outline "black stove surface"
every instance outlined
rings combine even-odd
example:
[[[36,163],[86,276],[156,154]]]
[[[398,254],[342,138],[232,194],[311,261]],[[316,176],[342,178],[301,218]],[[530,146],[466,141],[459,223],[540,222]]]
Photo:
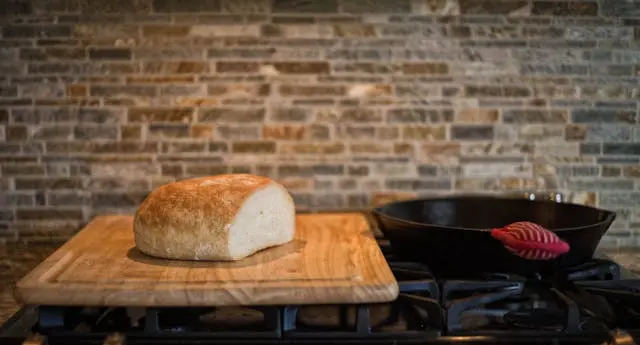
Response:
[[[80,308],[45,306],[26,306],[0,329],[0,344],[22,344],[26,336],[31,336],[32,344],[146,344],[324,344],[328,342],[344,344],[580,344],[640,344],[640,280],[620,280],[620,266],[611,261],[596,259],[571,269],[558,280],[499,273],[479,273],[475,276],[452,280],[436,280],[425,265],[397,260],[387,242],[381,240],[380,245],[400,286],[400,296],[391,303],[363,305],[282,306],[242,308]]]

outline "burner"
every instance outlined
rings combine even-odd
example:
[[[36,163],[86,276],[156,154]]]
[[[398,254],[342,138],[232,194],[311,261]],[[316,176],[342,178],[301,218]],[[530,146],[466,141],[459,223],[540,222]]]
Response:
[[[564,327],[565,316],[563,311],[555,309],[527,308],[529,309],[525,309],[507,312],[504,316],[504,322],[513,327],[531,329],[539,329],[561,331]]]

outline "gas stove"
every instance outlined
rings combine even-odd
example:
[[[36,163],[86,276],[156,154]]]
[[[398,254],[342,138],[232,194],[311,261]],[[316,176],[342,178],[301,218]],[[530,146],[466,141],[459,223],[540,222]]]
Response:
[[[355,344],[640,344],[640,279],[623,277],[623,268],[610,260],[594,259],[553,278],[537,276],[527,277],[504,273],[478,273],[473,276],[442,279],[433,276],[425,265],[397,258],[388,242],[379,237],[378,242],[399,284],[400,294],[394,302],[368,305],[322,305],[206,308],[95,308],[43,306],[25,306],[0,328],[0,344],[58,345],[65,344],[83,345],[96,344],[122,345],[183,344]]]

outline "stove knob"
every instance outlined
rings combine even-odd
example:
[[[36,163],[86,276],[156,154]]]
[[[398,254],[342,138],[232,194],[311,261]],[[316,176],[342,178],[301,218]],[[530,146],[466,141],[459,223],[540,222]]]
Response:
[[[21,344],[24,345],[44,345],[45,343],[45,337],[39,334],[34,334],[25,339],[25,341]]]
[[[118,333],[115,333],[108,335],[104,342],[103,345],[125,345],[125,339],[123,335]]]

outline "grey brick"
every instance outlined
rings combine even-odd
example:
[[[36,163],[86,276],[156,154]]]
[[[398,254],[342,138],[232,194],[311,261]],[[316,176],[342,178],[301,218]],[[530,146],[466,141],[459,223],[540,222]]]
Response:
[[[586,191],[598,191],[602,190],[606,191],[615,190],[630,190],[634,189],[634,181],[630,180],[575,180],[568,180],[565,187],[571,190]]]
[[[232,140],[237,139],[258,139],[261,135],[260,128],[256,126],[252,126],[240,125],[233,126],[221,125],[222,126],[217,126],[216,130],[221,139],[230,139]]]
[[[452,125],[450,131],[451,129],[451,138],[455,140],[492,140],[494,137],[494,127],[485,125]]]
[[[601,8],[601,14],[605,16],[616,17],[640,17],[640,3],[631,1],[613,0],[600,0]]]
[[[172,60],[170,59],[199,60],[205,57],[205,49],[201,47],[192,47],[187,46],[178,48],[168,47],[140,48],[133,50],[133,55],[136,60],[144,60],[149,59],[153,60],[160,59],[165,59]]]
[[[638,102],[633,100],[625,101],[627,100],[621,100],[619,101],[596,101],[595,104],[596,107],[609,108],[615,108],[622,109],[635,110],[638,104]]]
[[[316,175],[343,175],[344,173],[344,166],[342,165],[317,164],[312,166],[312,172]]]
[[[603,143],[603,153],[606,155],[640,155],[640,143]]]
[[[297,165],[293,165],[285,164],[287,165],[282,165],[277,168],[277,173],[280,178],[293,177],[309,177],[313,176],[313,170],[311,166]]]
[[[523,64],[520,69],[520,73],[525,74],[537,74],[560,75],[587,75],[589,70],[589,66],[585,65],[573,64],[569,65],[567,64],[547,65],[543,65]]]
[[[315,194],[312,199],[311,207],[315,209],[337,210],[344,207],[344,196],[341,194],[325,194],[327,195],[319,194]]]
[[[596,157],[596,162],[599,164],[636,164],[640,163],[640,158],[634,157],[622,156],[624,157]]]
[[[74,138],[81,140],[87,140],[110,139],[114,140],[118,139],[118,127],[114,126],[105,125],[99,126],[95,126],[79,125],[74,128]]]
[[[595,177],[599,176],[600,172],[599,166],[557,166],[556,169],[556,173],[560,176],[569,176],[590,177]]]
[[[550,124],[555,123],[566,123],[568,119],[568,114],[563,110],[526,109],[509,109],[503,111],[503,123],[548,123]]]
[[[407,190],[411,191],[418,190],[450,190],[452,186],[452,181],[448,179],[436,179],[430,180],[422,179],[418,180],[412,179],[388,179],[385,183],[385,187],[390,189],[397,190]]]
[[[603,192],[599,194],[599,205],[606,207],[616,206],[621,207],[636,207],[640,202],[640,192]]]
[[[189,125],[185,124],[153,123],[148,124],[148,132],[147,134],[148,138],[185,138],[189,137]]]
[[[50,191],[46,193],[46,204],[53,206],[79,206],[90,205],[90,193],[83,191]]]
[[[34,194],[31,192],[20,192],[4,191],[0,196],[0,204],[8,206],[34,206],[35,203],[34,198]]]
[[[127,192],[114,193],[92,192],[90,201],[92,207],[100,209],[109,208],[136,207],[145,199],[148,193],[147,191],[125,191]]]
[[[387,121],[391,123],[430,123],[453,122],[454,112],[452,109],[435,109],[413,108],[397,108],[388,110],[387,115]]]
[[[565,38],[571,40],[609,40],[613,39],[618,40],[628,40],[633,39],[633,28],[620,26],[603,26],[599,27],[595,26],[589,27],[570,27],[565,29]]]
[[[314,1],[302,1],[296,0],[292,1],[280,0],[273,1],[272,10],[275,13],[337,13],[338,9],[338,0]]]
[[[211,59],[230,58],[232,59],[237,58],[259,59],[264,58],[270,58],[276,53],[276,49],[273,47],[269,47],[265,48],[212,48],[207,51],[207,57]]]
[[[606,142],[619,141],[632,141],[633,128],[625,126],[617,126],[597,125],[595,126],[589,126],[587,129],[587,140],[592,141],[602,141]]]
[[[636,111],[609,109],[600,108],[598,109],[573,109],[571,116],[573,122],[578,123],[636,123]]]
[[[312,116],[313,112],[311,109],[299,108],[279,108],[271,109],[270,120],[280,122],[306,122]]]
[[[59,98],[65,96],[65,85],[61,84],[48,84],[25,84],[20,86],[20,93],[22,97],[37,98]]]
[[[157,12],[193,12],[197,13],[208,12],[219,12],[221,9],[221,0],[153,0],[153,9]]]
[[[130,49],[126,48],[90,48],[88,52],[90,60],[130,60],[132,57],[132,53]]]
[[[1,28],[2,38],[38,38],[61,37],[69,37],[72,31],[70,26],[64,25],[7,25]]]
[[[598,155],[602,153],[602,145],[599,143],[581,143],[580,146],[580,154],[583,155]]]
[[[159,92],[160,96],[204,96],[206,92],[203,85],[196,84],[192,85],[187,84],[183,85],[169,85],[159,86]]]
[[[351,13],[410,13],[412,8],[410,0],[369,0],[365,1],[341,1],[341,8],[342,12]]]
[[[17,97],[18,93],[17,88],[16,86],[0,86],[0,97]]]

